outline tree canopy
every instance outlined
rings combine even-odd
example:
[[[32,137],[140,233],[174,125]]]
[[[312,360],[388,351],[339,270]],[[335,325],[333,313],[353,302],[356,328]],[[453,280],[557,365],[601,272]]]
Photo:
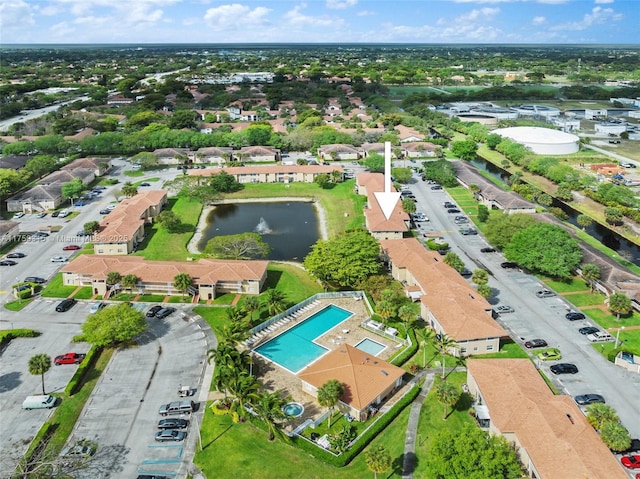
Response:
[[[252,259],[265,258],[269,253],[271,249],[269,245],[263,240],[260,234],[251,232],[240,233],[240,234],[221,236],[215,236],[207,242],[204,252],[220,259]]]
[[[109,346],[129,341],[143,332],[147,329],[147,323],[143,314],[129,304],[125,303],[104,308],[89,316],[82,326],[82,332],[86,340],[91,343],[100,346]]]
[[[510,242],[512,237],[515,233],[528,227],[536,223],[536,220],[530,215],[521,213],[511,214],[503,213],[502,215],[491,215],[487,222],[486,237],[490,244],[502,249]]]
[[[518,479],[524,476],[516,452],[504,437],[488,433],[474,426],[467,425],[461,431],[455,432],[446,429],[437,434],[432,443],[433,445],[427,459],[428,465],[434,477],[442,479],[457,479],[463,477],[467,479]]]
[[[537,223],[515,233],[510,241],[504,248],[505,257],[532,271],[544,273],[556,278],[565,279],[571,278],[582,259],[582,252],[577,241],[573,238],[561,227],[554,225],[542,223]]]
[[[378,242],[366,229],[351,229],[329,240],[320,240],[313,245],[312,250],[305,258],[304,263],[305,268],[316,278],[324,284],[336,287],[352,287],[370,276],[381,272],[380,249]]]

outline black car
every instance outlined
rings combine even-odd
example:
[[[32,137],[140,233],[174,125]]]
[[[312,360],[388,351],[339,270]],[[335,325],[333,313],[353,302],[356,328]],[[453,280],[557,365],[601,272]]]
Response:
[[[18,264],[16,261],[10,260],[1,260],[0,262],[0,266],[14,266]]]
[[[448,208],[447,211],[447,213],[456,214],[462,212],[459,209],[455,208]]]
[[[518,268],[518,267],[517,263],[513,262],[502,262],[500,266],[505,269],[509,269]]]
[[[472,276],[473,273],[468,269],[466,269],[466,268],[459,272],[460,275],[464,277],[468,277]]]
[[[57,217],[59,216],[59,212],[57,211],[55,211],[51,213],[51,217]]]
[[[176,311],[176,309],[172,307],[166,307],[168,308],[163,308],[156,313],[155,316],[157,318],[162,319],[170,315],[174,312]]]
[[[147,310],[146,317],[152,318],[150,317],[155,317],[158,312],[163,309],[163,307],[159,305],[154,305],[156,306],[152,306],[148,311]]]
[[[77,300],[76,300],[72,298],[67,298],[69,299],[65,299],[61,302],[55,308],[56,312],[65,312],[67,311],[77,303]]]
[[[22,258],[26,257],[26,254],[19,252],[13,252],[15,253],[10,253],[5,257],[8,258]]]
[[[139,185],[139,186],[143,187],[147,187],[151,186],[150,183],[146,182],[144,182]]]
[[[108,209],[103,209],[99,211],[99,214],[107,215],[108,214],[112,211]]]
[[[444,188],[440,185],[433,185],[432,187],[431,185],[431,190],[441,190]]]
[[[483,253],[492,253],[496,252],[496,249],[491,247],[483,247],[485,248],[481,248],[480,252]]]
[[[444,208],[447,209],[452,208],[456,208],[456,205],[450,202],[447,201],[443,203]]]
[[[166,418],[168,419],[163,419],[158,422],[158,429],[183,429],[189,427],[189,421],[185,419],[177,418]]]
[[[568,313],[565,316],[566,319],[570,321],[584,320],[587,317],[582,313],[573,311]]]
[[[25,282],[29,282],[37,284],[42,284],[46,282],[47,281],[43,278],[34,276],[29,276],[24,279]]]
[[[552,373],[557,375],[562,374],[575,374],[579,371],[576,365],[569,363],[560,363],[552,365],[550,369]]]
[[[596,403],[605,403],[605,400],[603,396],[598,394],[586,394],[582,395],[577,395],[574,399],[578,405],[588,405]]]
[[[587,326],[589,327],[585,327],[581,328],[578,330],[580,334],[584,335],[593,334],[601,331],[597,328],[592,326]]]

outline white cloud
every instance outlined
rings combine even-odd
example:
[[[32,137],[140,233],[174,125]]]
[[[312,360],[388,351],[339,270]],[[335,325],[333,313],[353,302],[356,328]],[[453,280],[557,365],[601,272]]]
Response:
[[[614,3],[614,0],[595,0],[595,3],[598,4],[607,4]]]
[[[373,11],[369,10],[361,10],[356,13],[356,16],[362,17],[369,16],[373,16],[377,14]]]
[[[622,14],[615,13],[614,9],[608,8],[603,8],[598,6],[592,9],[591,13],[585,14],[581,21],[563,23],[552,27],[552,30],[565,30],[578,31],[586,29],[592,26],[602,24],[619,21],[623,18]]]
[[[316,27],[338,27],[344,25],[344,19],[337,17],[332,17],[327,15],[315,16],[306,15],[300,11],[308,6],[304,3],[296,6],[285,14],[284,18],[289,25],[294,28],[297,27],[311,26]]]
[[[252,10],[249,6],[238,4],[229,4],[208,9],[205,14],[204,19],[209,26],[223,30],[232,29],[237,29],[239,26],[243,27],[259,25],[265,25],[269,22],[266,17],[271,10],[264,7],[257,7]]]
[[[539,26],[545,24],[547,20],[546,19],[544,16],[537,16],[532,19],[532,25]]]
[[[358,0],[326,0],[326,4],[327,8],[332,9],[344,9],[355,6],[357,4]]]
[[[2,32],[3,42],[11,41],[12,42],[18,42],[28,40],[24,35],[27,28],[35,25],[33,10],[29,4],[22,0],[9,0],[0,2],[0,32]]]

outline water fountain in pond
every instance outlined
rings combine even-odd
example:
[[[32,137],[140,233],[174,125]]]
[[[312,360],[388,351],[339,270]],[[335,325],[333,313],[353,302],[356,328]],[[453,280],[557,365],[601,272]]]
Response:
[[[255,232],[259,233],[260,234],[268,234],[272,232],[268,225],[266,221],[262,216],[257,226],[255,228]]]

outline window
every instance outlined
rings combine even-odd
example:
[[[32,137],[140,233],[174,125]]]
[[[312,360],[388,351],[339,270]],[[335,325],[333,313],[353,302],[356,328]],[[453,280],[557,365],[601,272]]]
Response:
[[[460,349],[461,354],[465,354],[467,351],[467,349],[465,348],[461,348],[461,351]]]
[[[487,351],[492,351],[494,348],[494,346],[492,345],[488,345],[486,348]]]

